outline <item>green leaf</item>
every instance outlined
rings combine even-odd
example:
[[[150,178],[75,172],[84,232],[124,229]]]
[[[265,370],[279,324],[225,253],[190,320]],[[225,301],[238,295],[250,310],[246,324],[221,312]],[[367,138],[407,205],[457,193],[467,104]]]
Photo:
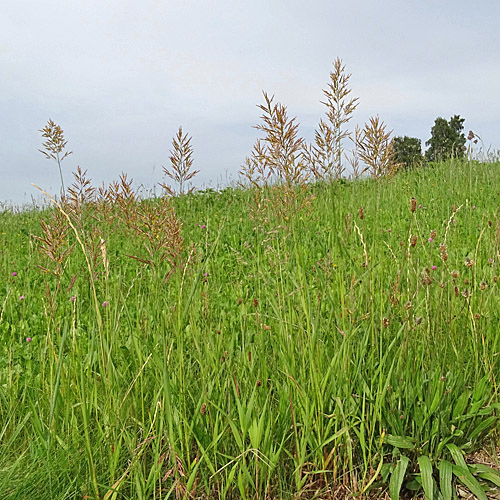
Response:
[[[467,468],[466,462],[465,462],[462,451],[454,444],[451,443],[446,445],[452,456],[452,457],[456,464],[464,468]]]
[[[468,440],[471,442],[485,430],[493,426],[494,423],[498,420],[498,416],[491,416],[480,423],[468,436]]]
[[[430,460],[427,456],[418,456],[418,462],[420,469],[422,480],[422,484],[425,494],[426,500],[434,500],[434,483],[432,475],[433,469],[432,464]]]
[[[453,473],[457,478],[458,481],[468,488],[473,495],[479,500],[488,500],[486,495],[481,487],[480,483],[474,477],[468,469],[467,467],[457,466],[459,465],[452,465]]]
[[[409,463],[409,459],[405,456],[402,455],[395,468],[391,476],[389,487],[390,496],[392,500],[398,500],[400,497],[400,492],[406,472]]]
[[[469,399],[470,395],[468,391],[466,391],[461,394],[457,400],[453,409],[452,416],[453,419],[457,419],[458,417],[462,416],[467,406]]]
[[[439,477],[440,489],[444,500],[452,500],[452,464],[446,460],[442,460],[439,464]]]
[[[384,439],[384,442],[391,445],[401,449],[413,449],[415,448],[415,444],[407,437],[394,436],[389,434],[387,434]]]
[[[482,473],[478,474],[478,478],[479,477],[483,480],[489,481],[498,487],[500,487],[500,476],[498,473],[494,473],[490,472],[491,473]]]

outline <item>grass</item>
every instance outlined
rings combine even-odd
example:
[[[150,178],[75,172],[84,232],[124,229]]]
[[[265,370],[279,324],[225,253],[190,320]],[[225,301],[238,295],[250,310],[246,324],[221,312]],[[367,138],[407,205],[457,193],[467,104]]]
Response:
[[[255,211],[255,190],[231,189],[195,193],[167,200],[138,200],[117,185],[99,202],[85,202],[96,194],[80,176],[77,186],[86,186],[62,206],[73,226],[57,208],[0,214],[0,490],[4,499],[22,499],[297,498],[330,498],[425,494],[427,498],[452,498],[457,484],[481,497],[499,481],[487,464],[495,468],[498,416],[500,274],[499,165],[454,161],[399,174],[388,180],[319,182],[298,191],[296,196],[308,199],[297,211],[280,214],[264,203]],[[261,199],[273,199],[273,188],[261,188]]]

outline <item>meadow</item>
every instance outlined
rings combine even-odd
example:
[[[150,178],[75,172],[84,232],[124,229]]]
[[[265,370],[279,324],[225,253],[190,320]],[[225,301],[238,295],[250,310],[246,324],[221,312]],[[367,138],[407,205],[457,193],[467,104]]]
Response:
[[[110,499],[211,498],[243,499],[416,497],[452,499],[465,490],[484,500],[500,485],[498,447],[500,348],[500,232],[499,207],[500,165],[453,160],[378,179],[323,181],[295,189],[291,205],[280,185],[205,191],[173,197],[139,200],[126,178],[104,190],[96,190],[79,170],[69,198],[56,207],[0,213],[0,495],[4,499]]]

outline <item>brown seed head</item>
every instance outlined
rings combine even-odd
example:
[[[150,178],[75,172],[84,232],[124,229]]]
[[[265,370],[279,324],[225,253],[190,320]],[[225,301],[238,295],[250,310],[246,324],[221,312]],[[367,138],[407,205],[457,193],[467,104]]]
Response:
[[[436,230],[432,230],[430,234],[430,237],[433,239],[435,239],[437,235],[437,234]]]
[[[203,415],[205,415],[207,406],[206,403],[203,403],[201,406],[200,410],[200,414]]]
[[[415,247],[418,240],[418,236],[417,235],[413,235],[411,239],[410,245],[413,247]]]
[[[364,208],[362,205],[359,209],[359,217],[362,221],[364,218]]]
[[[412,213],[415,212],[417,205],[417,201],[413,196],[410,201],[411,203],[411,211]]]

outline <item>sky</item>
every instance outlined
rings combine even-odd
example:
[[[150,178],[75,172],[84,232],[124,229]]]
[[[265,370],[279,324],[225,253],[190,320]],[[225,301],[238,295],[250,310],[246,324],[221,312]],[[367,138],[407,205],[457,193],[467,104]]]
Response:
[[[43,158],[41,130],[50,118],[63,128],[68,149],[74,152],[61,163],[66,185],[72,183],[72,173],[80,165],[96,185],[112,182],[124,171],[144,192],[159,192],[158,183],[164,181],[162,166],[168,166],[172,139],[180,125],[192,139],[196,187],[220,187],[237,182],[240,168],[260,134],[254,127],[259,121],[263,90],[276,97],[301,124],[300,134],[309,142],[324,111],[322,90],[328,83],[333,61],[339,57],[350,74],[351,97],[359,97],[359,105],[350,124],[351,130],[377,114],[395,136],[419,137],[424,145],[436,117],[464,116],[464,128],[480,134],[486,148],[500,149],[500,29],[500,2],[494,0],[475,2],[456,0],[353,0],[349,2],[333,0],[191,0],[74,0],[19,0],[3,3],[0,17],[0,204],[22,205],[41,197],[32,182],[52,193],[60,192],[58,164]]]

